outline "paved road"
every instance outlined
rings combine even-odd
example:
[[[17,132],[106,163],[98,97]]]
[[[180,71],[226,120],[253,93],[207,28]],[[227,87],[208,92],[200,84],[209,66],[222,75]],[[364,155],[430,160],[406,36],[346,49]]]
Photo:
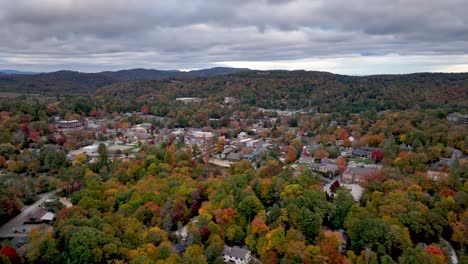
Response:
[[[37,195],[41,198],[33,204],[22,208],[22,212],[11,220],[0,227],[0,238],[9,237],[21,237],[27,235],[32,226],[30,225],[23,225],[24,221],[26,220],[28,215],[34,211],[48,198],[56,192],[54,191],[53,191]],[[25,233],[20,232],[15,234],[13,231],[13,227],[17,230],[28,229]]]

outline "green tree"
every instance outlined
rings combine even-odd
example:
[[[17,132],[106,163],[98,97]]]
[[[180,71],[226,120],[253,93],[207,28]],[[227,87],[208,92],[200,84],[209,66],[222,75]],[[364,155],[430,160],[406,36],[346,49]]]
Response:
[[[102,168],[102,167],[106,167],[109,165],[107,148],[105,144],[104,143],[100,143],[98,146],[98,150],[99,158],[98,156],[97,166],[98,170]]]
[[[335,204],[335,209],[332,215],[331,219],[331,223],[333,227],[333,228],[338,229],[343,228],[344,221],[350,209],[355,203],[354,199],[350,192],[348,190],[341,188],[337,192],[333,202],[334,206]]]
[[[242,216],[248,220],[248,222],[250,222],[253,216],[261,210],[263,209],[263,205],[257,197],[253,195],[248,195],[250,196],[247,196],[238,204],[237,208],[237,212]]]
[[[183,257],[182,258],[182,263],[185,264],[203,264],[208,263],[203,250],[201,246],[197,245],[193,245],[189,247],[188,247],[185,252]]]

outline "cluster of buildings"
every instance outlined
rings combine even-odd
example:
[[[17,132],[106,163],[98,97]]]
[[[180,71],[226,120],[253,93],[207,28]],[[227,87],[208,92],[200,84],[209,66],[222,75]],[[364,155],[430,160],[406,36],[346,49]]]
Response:
[[[460,124],[468,124],[468,114],[463,114],[465,115],[458,113],[449,113],[447,117],[448,121]]]
[[[105,143],[111,151],[109,157],[134,158],[132,153],[137,152],[142,144],[161,144],[165,142],[177,140],[188,146],[197,146],[201,153],[210,153],[210,162],[218,166],[229,167],[232,163],[244,160],[250,161],[255,168],[266,155],[275,149],[279,151],[279,160],[285,160],[286,146],[279,137],[270,137],[273,133],[273,124],[279,122],[286,125],[292,116],[303,111],[259,109],[258,110],[264,113],[276,112],[277,117],[270,117],[264,116],[254,119],[240,119],[234,115],[230,119],[230,125],[234,127],[247,127],[247,129],[226,131],[209,128],[202,129],[196,128],[171,128],[169,118],[154,116],[137,112],[139,120],[147,120],[127,128],[111,128],[113,123],[117,123],[121,117],[116,117],[110,120],[93,118],[88,118],[81,120],[56,120],[55,124],[58,129],[67,132],[81,129],[99,133],[104,127],[109,138]],[[325,145],[311,142],[303,147],[302,154],[296,163],[307,166],[313,171],[320,173],[327,178],[334,178],[338,177],[343,184],[360,184],[366,176],[371,175],[380,170],[382,166],[371,161],[374,148],[366,146],[358,147],[343,147],[343,140],[337,140]],[[318,149],[330,146],[330,144],[338,150],[339,156],[343,156],[349,160],[346,166],[338,165],[336,159],[327,158],[315,159],[312,154]],[[78,153],[83,153],[93,158],[97,157],[97,143],[69,152],[69,159],[73,160]],[[440,159],[438,166],[449,166],[463,155],[459,150],[451,149],[452,157]],[[449,121],[460,123],[466,123],[468,117],[457,113],[453,113],[448,116]],[[176,98],[176,102],[193,103],[203,102],[207,98],[190,97]],[[226,97],[222,103],[231,104],[236,102],[236,98]],[[355,138],[351,135],[347,140],[352,143]],[[130,117],[136,115],[127,113],[122,117]],[[297,139],[308,136],[296,134]],[[297,133],[297,130],[291,129],[290,133]],[[335,125],[336,121],[331,121],[329,125]],[[157,130],[154,124],[159,124]],[[433,171],[438,171],[436,167]]]

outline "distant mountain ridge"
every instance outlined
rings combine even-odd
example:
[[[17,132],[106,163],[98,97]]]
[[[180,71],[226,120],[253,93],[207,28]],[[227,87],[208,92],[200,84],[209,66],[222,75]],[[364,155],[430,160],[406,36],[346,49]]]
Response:
[[[243,68],[237,68],[217,67],[215,68],[196,70],[186,72],[174,70],[136,69],[132,69],[115,71],[107,71],[95,73],[85,73],[74,71],[64,70],[53,72],[30,75],[10,73],[0,74],[0,91],[13,92],[29,92],[33,93],[38,92],[69,93],[86,93],[93,92],[97,89],[107,85],[123,81],[134,81],[157,80],[169,78],[187,78],[208,77],[245,71],[249,71],[249,69]]]
[[[37,72],[21,71],[15,70],[3,69],[5,70],[0,70],[0,74],[4,74],[17,75],[30,75],[37,74]]]

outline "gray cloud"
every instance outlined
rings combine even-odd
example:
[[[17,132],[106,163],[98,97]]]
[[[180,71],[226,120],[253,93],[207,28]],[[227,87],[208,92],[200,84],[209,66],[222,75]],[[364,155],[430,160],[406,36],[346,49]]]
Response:
[[[91,71],[95,70],[138,67],[157,67],[165,69],[209,67],[220,62],[239,61],[276,61],[329,58],[339,58],[359,54],[363,56],[387,56],[391,54],[443,56],[468,53],[468,3],[464,0],[413,0],[409,1],[381,0],[323,0],[319,1],[299,0],[195,0],[191,1],[173,0],[164,1],[142,0],[0,0],[0,67],[49,70],[67,68]]]

